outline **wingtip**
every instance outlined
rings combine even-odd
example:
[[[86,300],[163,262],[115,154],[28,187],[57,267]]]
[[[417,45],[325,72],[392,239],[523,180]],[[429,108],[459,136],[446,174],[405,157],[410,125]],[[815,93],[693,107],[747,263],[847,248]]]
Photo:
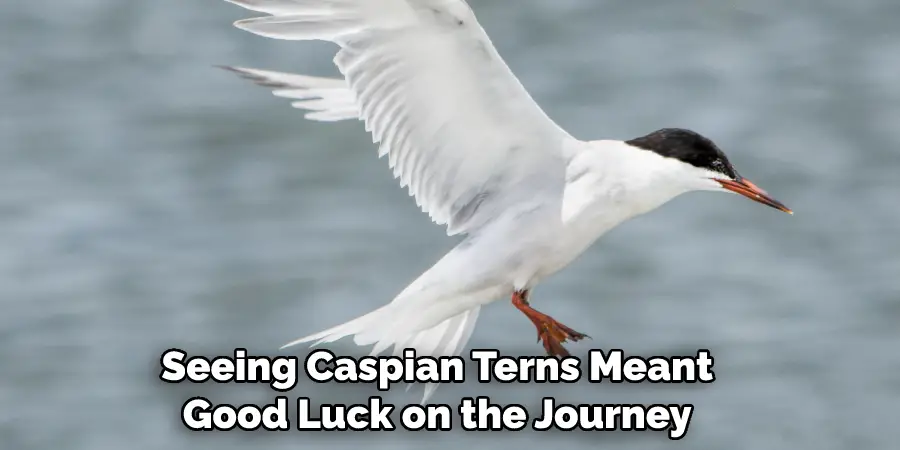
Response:
[[[249,31],[247,26],[248,22],[255,20],[257,19],[255,18],[251,18],[247,19],[241,19],[233,22],[232,25],[237,28],[242,30]]]
[[[254,73],[255,69],[251,69],[239,66],[223,65],[214,65],[213,67],[221,69],[235,74],[241,78],[248,80],[262,86],[271,87],[283,87],[280,85],[276,85],[266,84],[265,77],[256,73]]]
[[[225,65],[221,64],[217,64],[212,67],[233,73],[243,78],[249,79],[255,81],[258,77],[253,74],[251,69],[239,66]]]
[[[269,28],[265,26],[267,18],[271,20],[272,16],[263,16],[261,17],[256,17],[241,19],[232,23],[233,26],[241,30],[246,31],[261,36],[276,39],[283,39],[279,34],[266,31]]]
[[[272,14],[264,6],[266,1],[260,2],[257,0],[223,0],[229,3],[236,5],[248,10],[266,13]],[[260,5],[259,3],[263,3],[264,5]]]

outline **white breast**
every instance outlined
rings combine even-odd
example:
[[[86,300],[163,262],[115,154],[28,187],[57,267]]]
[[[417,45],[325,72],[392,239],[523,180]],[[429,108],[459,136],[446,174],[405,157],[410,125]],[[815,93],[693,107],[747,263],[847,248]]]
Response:
[[[565,267],[577,258],[605,233],[627,220],[655,209],[679,195],[690,190],[689,186],[681,182],[684,163],[663,157],[652,152],[631,147],[621,141],[603,140],[583,143],[583,147],[572,159],[567,168],[566,184],[560,207],[561,213],[556,221],[544,220],[544,229],[549,233],[542,238],[541,257],[534,260],[534,267],[527,268],[534,273],[526,282],[531,285]]]

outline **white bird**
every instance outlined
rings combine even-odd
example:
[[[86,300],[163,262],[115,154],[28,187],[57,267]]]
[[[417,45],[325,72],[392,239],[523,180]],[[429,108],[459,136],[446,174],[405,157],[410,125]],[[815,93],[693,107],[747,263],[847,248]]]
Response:
[[[586,337],[529,306],[528,293],[537,283],[571,263],[604,233],[626,220],[652,210],[679,195],[691,191],[731,191],[786,212],[792,211],[737,173],[724,154],[709,139],[686,129],[666,128],[629,141],[608,140],[580,141],[563,130],[541,110],[498,54],[470,7],[462,0],[226,0],[269,16],[237,21],[234,26],[273,39],[329,41],[339,46],[334,62],[344,79],[323,78],[237,67],[225,67],[273,90],[275,95],[295,100],[292,106],[309,111],[305,118],[318,121],[361,119],[379,147],[379,157],[387,155],[394,174],[436,224],[447,226],[447,235],[465,235],[463,240],[386,305],[348,322],[287,344],[331,342],[352,335],[357,346],[373,345],[372,356],[393,347],[395,356],[412,347],[418,356],[458,356],[470,337],[481,307],[506,295],[533,323],[548,355],[569,355],[561,343]],[[425,386],[424,404],[438,385]]]

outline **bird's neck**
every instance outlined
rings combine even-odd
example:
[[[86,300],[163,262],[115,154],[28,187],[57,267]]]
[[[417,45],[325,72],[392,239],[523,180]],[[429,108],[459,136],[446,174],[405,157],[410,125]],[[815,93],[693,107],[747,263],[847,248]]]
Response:
[[[670,160],[652,152],[636,149],[621,141],[589,141],[571,160],[567,169],[567,177],[563,203],[563,213],[566,222],[575,220],[597,222],[597,228],[605,231],[633,217],[651,211],[690,189],[678,180],[680,162]]]

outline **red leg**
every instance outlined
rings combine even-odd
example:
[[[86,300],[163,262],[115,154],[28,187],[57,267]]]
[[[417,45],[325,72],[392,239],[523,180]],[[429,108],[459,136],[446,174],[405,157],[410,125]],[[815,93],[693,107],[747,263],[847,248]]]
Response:
[[[549,356],[569,356],[569,352],[560,344],[569,340],[574,341],[578,341],[588,336],[578,332],[562,324],[551,317],[536,310],[530,307],[527,297],[529,292],[526,290],[513,292],[511,300],[513,305],[525,314],[532,322],[537,329],[539,342],[543,341],[543,345]]]

